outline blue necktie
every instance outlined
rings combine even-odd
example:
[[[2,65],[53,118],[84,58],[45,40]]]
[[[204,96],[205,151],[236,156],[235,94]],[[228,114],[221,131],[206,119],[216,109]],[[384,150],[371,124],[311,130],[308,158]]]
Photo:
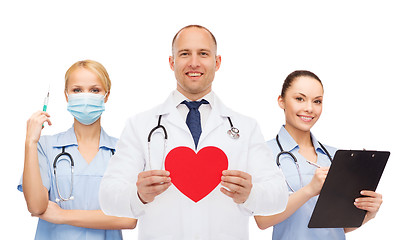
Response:
[[[195,144],[196,150],[197,148],[198,142],[202,131],[201,124],[200,113],[198,109],[199,108],[201,104],[209,104],[209,102],[203,99],[204,100],[198,101],[200,102],[192,101],[194,102],[183,101],[182,104],[185,104],[189,109],[189,111],[187,115],[186,122],[187,126],[188,126],[193,138]]]

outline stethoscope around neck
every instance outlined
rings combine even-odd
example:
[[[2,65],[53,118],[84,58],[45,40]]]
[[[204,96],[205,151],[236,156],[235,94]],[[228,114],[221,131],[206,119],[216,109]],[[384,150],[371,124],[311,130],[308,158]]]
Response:
[[[70,153],[66,152],[65,150],[65,146],[63,146],[62,149],[61,153],[58,154],[55,158],[53,162],[54,175],[56,184],[56,188],[58,196],[55,200],[58,204],[58,202],[63,202],[71,200],[75,199],[74,198],[73,194],[74,174],[74,162],[73,158]],[[70,160],[71,176],[71,180],[70,191],[69,196],[64,198],[61,194],[59,188],[57,173],[57,164],[58,162],[62,156],[67,156]],[[110,149],[112,155],[114,155],[114,149]],[[61,159],[61,160],[65,160],[63,159]]]
[[[56,202],[73,200],[74,199],[73,192],[73,185],[74,173],[73,175],[74,169],[74,161],[71,155],[67,152],[65,152],[65,147],[62,147],[62,152],[57,155],[54,160],[53,165],[54,173],[56,184],[57,193],[59,198],[56,198]],[[68,197],[64,198],[61,194],[59,188],[57,173],[56,172],[58,160],[63,156],[67,156],[70,160],[71,174],[71,179],[70,192]]]
[[[149,165],[150,169],[154,169],[153,168],[151,165],[151,159],[150,152],[151,138],[153,134],[157,129],[161,129],[164,135],[164,142],[163,155],[163,159],[161,169],[164,169],[164,162],[167,145],[168,137],[167,131],[165,127],[161,124],[161,121],[162,115],[159,115],[158,122],[157,126],[156,126],[149,132],[148,137],[148,147],[149,161]],[[234,127],[230,117],[227,117],[228,120],[231,128],[227,131],[227,133],[230,137],[234,139],[238,139],[240,137],[239,130],[238,128]]]
[[[298,161],[294,154],[288,151],[285,151],[282,146],[279,140],[279,135],[276,136],[276,141],[278,146],[280,150],[276,157],[276,163],[280,170],[282,171],[281,165],[280,162],[280,156],[284,154],[288,154],[293,160],[296,166],[296,167],[300,182],[300,188],[304,187],[303,180],[301,175],[299,166]],[[331,162],[332,162],[332,158],[331,156],[325,147],[318,141],[318,143],[326,154]],[[293,189],[285,178],[285,180],[288,186],[292,192],[295,192],[294,189]]]

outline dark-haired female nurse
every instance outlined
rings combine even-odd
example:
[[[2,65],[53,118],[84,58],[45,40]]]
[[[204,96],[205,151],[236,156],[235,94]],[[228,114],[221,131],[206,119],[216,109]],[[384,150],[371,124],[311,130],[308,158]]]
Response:
[[[292,157],[288,154],[283,154],[279,157],[282,170],[285,176],[290,195],[286,210],[282,213],[271,216],[254,216],[260,229],[265,229],[274,225],[273,240],[284,239],[331,239],[345,239],[345,233],[353,230],[356,228],[308,228],[308,224],[319,194],[328,172],[331,161],[335,153],[336,149],[319,143],[316,138],[311,132],[311,128],[318,120],[322,112],[323,96],[324,92],[321,80],[313,73],[309,71],[296,71],[288,75],[284,83],[281,94],[278,98],[278,104],[284,111],[286,123],[281,128],[276,139],[267,142],[275,156],[283,150],[292,153],[297,159],[299,166],[298,170]],[[375,217],[382,202],[382,195],[371,191],[362,190],[363,197],[357,198],[353,204],[358,208],[367,211],[363,224]],[[281,148],[277,145],[279,140]]]

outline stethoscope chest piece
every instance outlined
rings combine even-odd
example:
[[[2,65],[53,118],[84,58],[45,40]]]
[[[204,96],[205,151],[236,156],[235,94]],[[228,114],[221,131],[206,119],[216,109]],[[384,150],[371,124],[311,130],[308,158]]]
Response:
[[[240,137],[239,130],[238,128],[234,127],[230,118],[231,117],[227,117],[230,124],[231,129],[227,131],[227,134],[233,138],[234,139],[238,139]]]
[[[227,131],[228,135],[232,137],[234,139],[238,139],[240,137],[239,130],[237,128],[233,127],[231,127],[231,129]]]

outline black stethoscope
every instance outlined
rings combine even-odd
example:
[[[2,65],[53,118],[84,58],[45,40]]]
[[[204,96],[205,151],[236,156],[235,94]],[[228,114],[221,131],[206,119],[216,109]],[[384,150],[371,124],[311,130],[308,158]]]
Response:
[[[57,155],[54,160],[53,165],[55,179],[56,183],[56,187],[59,198],[56,198],[56,202],[73,200],[74,199],[73,192],[73,183],[74,161],[71,155],[67,152],[65,152],[65,147],[62,147],[62,152]],[[60,156],[61,158],[62,156],[66,156],[70,159],[71,173],[71,180],[70,193],[68,197],[66,198],[62,197],[62,196],[59,190],[58,180],[56,172],[57,164],[59,160]]]
[[[73,192],[73,185],[74,173],[73,175],[74,169],[74,162],[73,158],[70,153],[66,152],[65,151],[65,147],[66,146],[62,147],[62,152],[57,155],[54,160],[53,165],[54,173],[56,184],[57,193],[59,198],[56,197],[56,202],[62,202],[72,200],[74,199]],[[70,159],[71,175],[71,179],[70,192],[68,197],[66,198],[64,198],[61,194],[59,190],[58,180],[56,172],[57,164],[61,156],[66,156]],[[114,154],[114,149],[110,149],[112,153],[113,156]]]
[[[150,150],[150,148],[151,138],[153,134],[157,129],[161,128],[164,134],[164,144],[163,159],[165,159],[165,153],[167,146],[168,135],[167,132],[166,128],[161,124],[161,121],[162,115],[159,115],[158,122],[157,126],[156,126],[149,132],[148,137],[148,147],[149,161],[150,169],[153,169],[151,165]],[[238,139],[240,137],[239,130],[238,128],[234,127],[230,117],[227,117],[231,127],[227,132],[227,133],[230,137],[234,139]],[[164,167],[164,160],[161,167],[162,170]]]
[[[295,158],[294,154],[288,151],[284,151],[279,140],[279,136],[277,134],[276,139],[276,140],[278,147],[279,147],[281,152],[277,154],[276,159],[276,163],[280,170],[282,171],[280,161],[279,159],[282,154],[288,154],[293,160],[296,166],[300,182],[300,186],[301,188],[304,187],[303,181],[301,175],[298,162],[296,156]],[[331,162],[333,161],[331,156],[325,147],[318,141],[319,144],[328,157]],[[286,182],[288,186],[292,192],[295,192],[293,188],[289,185],[288,181],[285,179]],[[313,165],[315,164],[313,164],[307,161],[309,163]]]

